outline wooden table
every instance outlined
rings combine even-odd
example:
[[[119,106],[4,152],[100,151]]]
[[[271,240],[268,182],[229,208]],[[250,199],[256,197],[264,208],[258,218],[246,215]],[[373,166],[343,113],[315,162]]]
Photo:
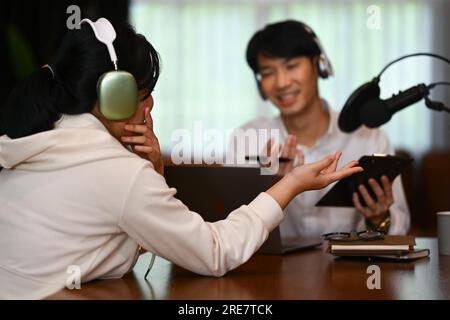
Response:
[[[154,266],[147,281],[143,279],[151,254],[142,255],[132,272],[121,279],[96,281],[82,285],[80,290],[63,290],[49,298],[52,299],[230,299],[235,300],[258,299],[389,299],[450,299],[450,256],[438,256],[437,240],[433,238],[416,238],[417,248],[430,248],[431,257],[412,262],[360,261],[337,259],[326,253],[320,248],[290,254],[282,256],[254,255],[248,262],[221,278],[199,276],[174,265],[163,259],[157,258]],[[381,289],[368,290],[366,282],[368,278],[367,267],[374,264],[381,268]]]

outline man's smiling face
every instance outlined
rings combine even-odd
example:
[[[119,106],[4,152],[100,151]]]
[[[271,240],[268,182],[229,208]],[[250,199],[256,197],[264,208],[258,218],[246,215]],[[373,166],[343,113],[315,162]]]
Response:
[[[318,78],[318,73],[314,58],[303,56],[296,57],[288,59],[268,57],[260,54],[258,57],[258,63],[261,89],[263,93],[280,111],[282,115],[289,116],[295,115],[303,112],[310,106],[318,94],[317,82]]]

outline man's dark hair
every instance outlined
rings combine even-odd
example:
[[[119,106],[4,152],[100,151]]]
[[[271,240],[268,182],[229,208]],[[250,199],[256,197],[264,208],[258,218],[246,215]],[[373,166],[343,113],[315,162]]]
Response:
[[[249,42],[246,53],[246,58],[248,64],[255,74],[259,73],[259,68],[257,60],[259,54],[267,57],[276,58],[284,58],[288,59],[300,56],[305,56],[312,57],[320,55],[321,51],[314,39],[312,34],[305,28],[309,27],[298,21],[289,20],[268,25],[263,29],[255,33]]]

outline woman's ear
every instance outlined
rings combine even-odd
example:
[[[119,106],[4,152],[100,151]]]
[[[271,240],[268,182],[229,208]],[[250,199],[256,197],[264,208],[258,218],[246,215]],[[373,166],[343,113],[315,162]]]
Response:
[[[149,95],[145,99],[141,98],[140,98],[138,106],[138,112],[144,112],[145,108],[149,107],[151,112],[154,102],[152,95],[151,94]]]
[[[133,116],[126,120],[127,123],[140,124],[144,123],[145,115],[145,110],[146,108],[150,108],[150,112],[152,110],[153,106],[153,98],[150,94],[148,97],[144,98],[146,96],[142,94],[139,99],[138,105],[136,111],[133,115]]]

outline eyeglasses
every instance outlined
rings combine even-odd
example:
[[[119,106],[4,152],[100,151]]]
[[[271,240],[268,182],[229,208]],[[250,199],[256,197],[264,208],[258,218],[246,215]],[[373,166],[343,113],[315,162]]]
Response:
[[[368,241],[384,239],[384,233],[378,231],[368,230],[358,232],[354,231],[348,232],[338,232],[323,234],[322,236],[324,240],[327,240],[339,242],[349,242],[364,241]]]

